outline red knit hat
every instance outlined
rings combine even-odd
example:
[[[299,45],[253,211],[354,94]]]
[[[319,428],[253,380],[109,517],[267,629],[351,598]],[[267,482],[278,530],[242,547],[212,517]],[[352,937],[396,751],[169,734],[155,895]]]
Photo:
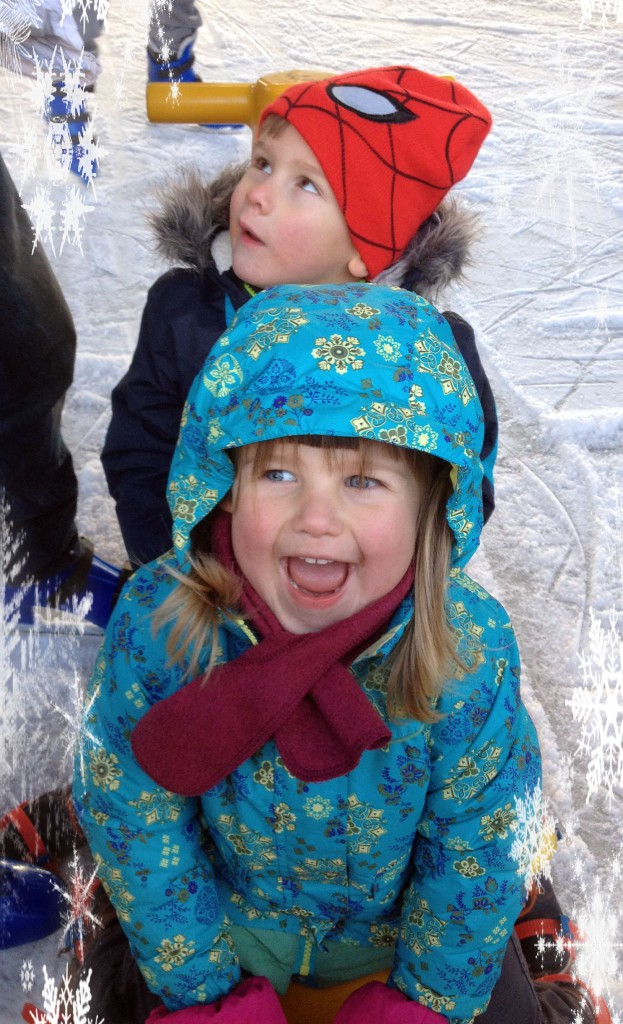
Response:
[[[260,125],[269,114],[279,115],[295,127],[316,156],[344,214],[351,237],[372,279],[400,256],[422,223],[432,214],[452,186],[467,174],[491,125],[490,113],[468,90],[455,81],[436,77],[404,65],[364,70],[291,86],[262,111]]]

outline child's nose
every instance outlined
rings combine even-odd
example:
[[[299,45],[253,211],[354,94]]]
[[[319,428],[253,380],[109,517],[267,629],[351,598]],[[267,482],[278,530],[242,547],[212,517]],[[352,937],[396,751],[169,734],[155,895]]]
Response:
[[[254,184],[250,189],[247,196],[248,200],[252,205],[256,205],[265,210],[269,209],[271,204],[272,184],[268,174],[264,179]]]
[[[321,489],[313,491],[307,491],[301,498],[295,517],[297,526],[301,531],[313,536],[330,535],[334,536],[340,533],[342,529],[342,519],[339,500],[333,495]]]

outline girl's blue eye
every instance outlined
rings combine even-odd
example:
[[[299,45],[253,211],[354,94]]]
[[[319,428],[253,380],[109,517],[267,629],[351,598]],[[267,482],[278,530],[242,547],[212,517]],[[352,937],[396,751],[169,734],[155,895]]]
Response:
[[[288,482],[295,479],[294,474],[289,471],[281,469],[274,469],[270,470],[267,470],[265,474],[266,479],[276,482]]]
[[[379,481],[373,478],[359,475],[355,475],[347,478],[347,486],[357,489],[370,489],[379,486]]]
[[[311,180],[307,178],[303,178],[300,183],[303,190],[317,194],[319,194],[316,186]]]

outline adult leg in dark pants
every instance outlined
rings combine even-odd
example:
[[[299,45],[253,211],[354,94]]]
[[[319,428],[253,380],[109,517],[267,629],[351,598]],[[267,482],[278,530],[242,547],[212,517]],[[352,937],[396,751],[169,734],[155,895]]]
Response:
[[[24,587],[33,578],[39,585],[37,595],[31,586],[21,593],[22,622],[32,621],[32,605],[36,599],[62,605],[72,596],[92,595],[92,607],[86,618],[103,627],[107,622],[118,585],[119,571],[94,557],[90,547],[79,539],[75,521],[78,487],[71,456],[61,436],[61,416],[65,394],[72,381],[76,347],[76,336],[72,316],[41,245],[33,246],[33,230],[4,161],[0,155],[0,293],[4,296],[0,309],[0,484],[12,529],[21,539],[19,559],[4,568],[13,587]]]

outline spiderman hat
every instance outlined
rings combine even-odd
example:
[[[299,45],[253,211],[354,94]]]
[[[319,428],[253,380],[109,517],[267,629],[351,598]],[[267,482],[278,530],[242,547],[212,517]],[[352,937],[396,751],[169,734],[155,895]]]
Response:
[[[491,126],[491,115],[474,95],[456,81],[439,78],[407,66],[369,69],[291,86],[263,111],[259,124],[271,113],[280,116],[295,127],[317,158],[343,212],[351,237],[372,279],[398,259],[419,228],[436,209],[451,187],[468,173]]]

